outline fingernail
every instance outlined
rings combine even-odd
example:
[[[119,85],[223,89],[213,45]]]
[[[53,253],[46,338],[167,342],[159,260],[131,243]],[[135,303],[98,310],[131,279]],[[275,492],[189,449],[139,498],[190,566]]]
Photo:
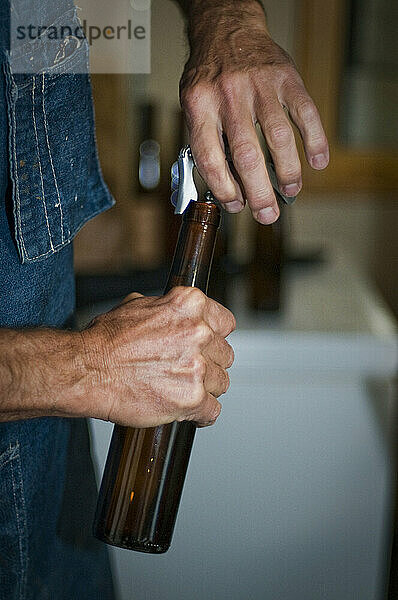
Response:
[[[321,153],[312,157],[311,161],[311,165],[315,168],[320,169],[325,168],[328,162],[326,155],[322,153]]]
[[[260,210],[257,215],[257,219],[260,223],[265,224],[270,224],[274,223],[277,219],[278,215],[275,210],[271,207],[267,207]]]
[[[291,197],[295,196],[299,193],[300,189],[299,185],[295,183],[293,184],[289,184],[282,187],[282,191],[284,195]]]
[[[237,201],[233,201],[225,204],[225,210],[230,213],[236,213],[240,212],[243,208],[243,204],[241,202]]]

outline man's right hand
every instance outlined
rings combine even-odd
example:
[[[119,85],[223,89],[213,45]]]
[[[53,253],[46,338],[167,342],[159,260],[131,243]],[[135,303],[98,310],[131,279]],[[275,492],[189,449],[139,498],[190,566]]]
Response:
[[[220,414],[221,406],[217,398],[228,390],[229,382],[227,370],[232,364],[234,357],[232,348],[225,339],[235,329],[235,320],[231,312],[195,288],[176,287],[163,297],[145,297],[137,293],[130,294],[121,304],[109,312],[98,316],[81,334],[84,347],[84,377],[80,382],[86,392],[82,409],[86,415],[133,427],[149,427],[176,421],[191,420],[202,426],[213,424]]]

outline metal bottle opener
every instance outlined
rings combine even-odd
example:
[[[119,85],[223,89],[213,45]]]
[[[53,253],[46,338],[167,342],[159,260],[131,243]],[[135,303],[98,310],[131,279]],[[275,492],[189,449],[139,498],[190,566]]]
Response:
[[[190,146],[185,146],[179,153],[177,162],[173,164],[171,171],[172,182],[171,183],[172,192],[171,201],[175,208],[175,214],[182,214],[186,209],[191,200],[196,201],[198,200],[198,195],[193,176],[194,163],[191,151]]]
[[[189,145],[182,148],[178,156],[178,160],[172,165],[171,174],[171,188],[172,190],[171,201],[175,208],[175,214],[182,214],[186,209],[191,200],[198,201],[198,194],[193,177],[194,159]],[[284,203],[290,205],[296,200],[296,197],[289,197],[282,194],[279,189],[274,164],[268,161],[266,167],[271,184],[277,195]]]

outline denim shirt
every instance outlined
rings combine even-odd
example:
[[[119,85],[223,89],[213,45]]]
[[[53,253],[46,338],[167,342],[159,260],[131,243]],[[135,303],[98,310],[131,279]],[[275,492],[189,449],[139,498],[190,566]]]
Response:
[[[0,1],[0,327],[65,327],[74,311],[73,253],[71,241],[84,222],[112,205],[113,201],[102,179],[95,146],[92,101],[88,74],[73,74],[82,63],[87,64],[87,43],[76,44],[76,50],[51,67],[33,72],[16,72],[8,40],[10,9],[7,1]],[[96,499],[96,485],[90,454],[87,424],[80,418],[43,417],[0,422],[0,600],[69,600],[73,598],[113,600],[112,577],[105,545],[91,537],[91,525]],[[25,2],[25,10],[31,9],[33,4],[44,13],[43,23],[51,23],[59,15],[75,23],[76,15],[68,0],[13,0],[20,6]],[[40,43],[18,46],[19,57],[34,61],[43,50]]]
[[[76,234],[89,219],[112,206],[114,202],[104,182],[100,169],[96,146],[91,88],[88,72],[88,45],[86,40],[80,40],[75,49],[61,60],[56,61],[50,56],[48,66],[35,72],[14,72],[15,52],[20,63],[25,59],[35,64],[46,51],[45,40],[26,41],[10,53],[4,44],[5,36],[3,19],[2,58],[6,87],[9,165],[11,180],[15,239],[21,263],[29,263],[46,259],[70,243]],[[51,3],[45,2],[17,0],[19,9],[25,2],[27,10],[34,3],[42,11],[51,7],[51,19],[47,23],[61,22],[75,27],[80,24],[71,0],[55,0]]]

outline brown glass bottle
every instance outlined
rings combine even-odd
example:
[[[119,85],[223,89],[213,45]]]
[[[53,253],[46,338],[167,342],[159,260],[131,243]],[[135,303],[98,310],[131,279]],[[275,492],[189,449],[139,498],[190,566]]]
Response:
[[[115,425],[98,499],[93,531],[95,536],[111,545],[149,553],[161,553],[167,551],[170,545],[196,428],[195,423],[184,421],[146,429],[131,428]],[[174,257],[165,293],[173,287],[182,285],[196,287],[206,293],[220,215],[219,209],[209,196],[205,201],[191,202],[184,214]]]

